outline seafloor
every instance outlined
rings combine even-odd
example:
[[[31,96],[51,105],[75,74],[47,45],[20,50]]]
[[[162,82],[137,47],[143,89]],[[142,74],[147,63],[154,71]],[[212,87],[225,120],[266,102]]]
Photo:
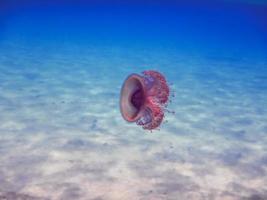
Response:
[[[19,199],[53,199],[72,200],[76,199],[93,200],[162,200],[205,199],[209,200],[244,199],[256,200],[267,199],[267,85],[266,61],[254,61],[241,58],[213,55],[207,56],[187,55],[174,48],[134,48],[128,49],[121,47],[88,46],[84,47],[72,45],[50,46],[26,45],[7,41],[1,44],[0,69],[0,199],[14,200]],[[146,69],[155,69],[165,74],[176,95],[169,107],[175,114],[167,114],[166,121],[160,131],[148,132],[133,124],[126,123],[120,115],[119,106],[120,87],[128,73],[139,72]]]

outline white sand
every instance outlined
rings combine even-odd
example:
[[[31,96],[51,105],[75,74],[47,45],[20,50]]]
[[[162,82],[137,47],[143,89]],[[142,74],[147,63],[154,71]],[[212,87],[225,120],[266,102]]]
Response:
[[[174,49],[127,49],[116,47],[77,47],[73,46],[55,47],[47,46],[39,49],[35,47],[15,48],[7,43],[6,50],[0,58],[0,154],[0,199],[24,199],[85,199],[144,200],[223,199],[267,199],[267,88],[265,62],[240,60],[234,62],[225,58],[218,61],[211,58],[181,55]],[[175,115],[167,114],[168,123],[163,124],[160,131],[147,132],[133,124],[126,123],[120,115],[118,102],[121,83],[130,72],[138,73],[146,69],[155,69],[161,71],[173,85],[176,95],[169,109],[176,111]]]

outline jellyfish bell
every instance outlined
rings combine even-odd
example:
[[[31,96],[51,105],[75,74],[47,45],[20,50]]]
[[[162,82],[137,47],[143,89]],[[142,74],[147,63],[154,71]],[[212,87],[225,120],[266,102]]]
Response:
[[[145,100],[144,93],[144,87],[143,83],[142,78],[140,75],[136,74],[131,74],[125,81],[122,87],[121,92],[120,103],[120,107],[121,113],[124,119],[129,122],[133,122],[137,120],[137,119],[141,117],[140,114],[141,108],[143,105]]]
[[[141,126],[145,129],[151,130],[159,127],[164,117],[164,110],[163,108],[166,104],[168,100],[169,94],[169,88],[165,79],[163,75],[156,71],[148,70],[149,71],[144,71],[142,75],[136,74],[132,74],[126,78],[122,87],[121,91],[120,104],[120,108],[122,116],[126,121],[131,122],[136,122],[136,124]]]

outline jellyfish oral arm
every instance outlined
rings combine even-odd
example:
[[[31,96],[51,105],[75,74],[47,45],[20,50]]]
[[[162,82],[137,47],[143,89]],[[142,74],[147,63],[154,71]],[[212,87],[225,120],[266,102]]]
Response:
[[[152,119],[151,110],[150,112],[147,108],[144,112],[144,114],[143,112],[141,116],[136,122],[136,124],[139,125],[143,126],[149,124],[147,123],[151,123]]]

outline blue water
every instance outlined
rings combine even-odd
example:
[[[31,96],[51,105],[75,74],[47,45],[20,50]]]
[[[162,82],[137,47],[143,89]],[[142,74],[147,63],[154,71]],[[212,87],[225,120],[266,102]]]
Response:
[[[267,7],[262,1],[205,1],[201,2],[165,1],[89,1],[12,1],[0,1],[0,199],[116,199],[176,200],[191,199],[267,199]],[[120,114],[119,107],[120,88],[125,78],[132,73],[139,73],[148,69],[158,70],[165,75],[175,96],[169,106],[176,114],[167,114],[160,130],[150,133],[133,124],[125,122]]]

